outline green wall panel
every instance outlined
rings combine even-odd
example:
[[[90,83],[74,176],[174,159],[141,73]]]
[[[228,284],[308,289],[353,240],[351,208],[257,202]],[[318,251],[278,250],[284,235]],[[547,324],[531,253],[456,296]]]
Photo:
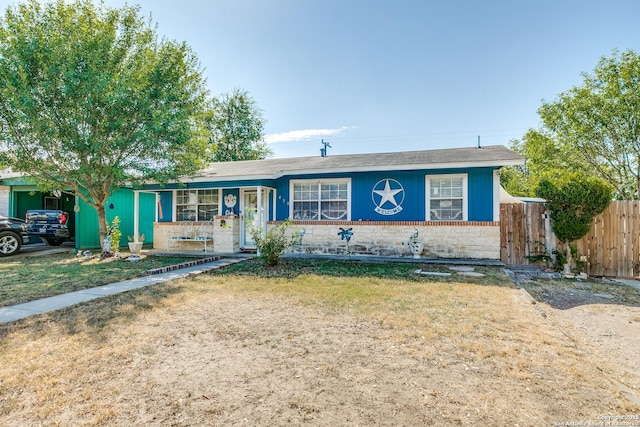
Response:
[[[139,232],[145,234],[145,244],[153,243],[153,225],[155,220],[156,202],[156,193],[147,193],[139,192]],[[133,228],[131,234],[126,235],[133,235]]]
[[[80,249],[95,248],[100,248],[98,229],[98,216],[96,210],[78,197],[78,203],[79,209],[76,213],[75,217],[76,225],[76,248]]]
[[[24,219],[26,214],[27,210],[34,209],[42,209],[43,205],[43,197],[42,193],[38,191],[34,192],[20,192],[16,192],[14,201],[15,205],[12,215],[18,218]]]
[[[119,216],[121,233],[120,246],[126,248],[128,241],[128,236],[133,236],[134,230],[134,190],[124,189],[115,192],[108,200],[106,204],[106,217],[109,224],[111,224],[115,216]],[[81,249],[92,248],[100,248],[98,218],[97,212],[91,206],[80,200],[80,211],[76,214],[77,234],[77,247]],[[145,244],[153,243],[153,223],[155,219],[155,194],[145,193],[139,193],[139,232],[145,234]]]

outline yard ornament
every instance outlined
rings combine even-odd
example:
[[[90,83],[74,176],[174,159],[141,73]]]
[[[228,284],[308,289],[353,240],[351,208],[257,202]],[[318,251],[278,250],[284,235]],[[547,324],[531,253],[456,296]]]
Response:
[[[347,251],[348,255],[350,253],[349,246],[349,242],[353,234],[352,228],[345,229],[341,227],[340,226],[340,230],[337,234],[341,237],[341,240],[346,240],[347,244]]]

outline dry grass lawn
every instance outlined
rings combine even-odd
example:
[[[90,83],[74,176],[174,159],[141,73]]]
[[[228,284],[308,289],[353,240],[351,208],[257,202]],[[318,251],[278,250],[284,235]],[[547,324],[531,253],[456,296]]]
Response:
[[[306,275],[290,278],[259,278],[251,276],[215,275],[195,278],[109,298],[3,327],[0,350],[0,424],[7,426],[55,425],[264,426],[304,424],[326,426],[404,425],[550,426],[570,422],[599,422],[606,416],[640,415],[640,408],[626,399],[611,379],[611,362],[579,344],[550,316],[545,316],[522,289],[480,284]]]

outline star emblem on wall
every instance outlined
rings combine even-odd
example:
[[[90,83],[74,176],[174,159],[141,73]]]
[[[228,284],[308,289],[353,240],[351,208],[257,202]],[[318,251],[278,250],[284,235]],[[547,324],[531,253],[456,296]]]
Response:
[[[372,195],[373,201],[376,206],[375,211],[382,215],[395,215],[403,209],[401,205],[404,200],[404,189],[400,183],[393,179],[383,179],[376,183],[372,191]]]

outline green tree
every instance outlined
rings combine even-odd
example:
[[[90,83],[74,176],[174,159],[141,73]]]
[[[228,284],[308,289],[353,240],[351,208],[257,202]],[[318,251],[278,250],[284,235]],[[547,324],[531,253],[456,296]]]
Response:
[[[210,128],[212,135],[212,143],[214,151],[214,161],[231,161],[263,159],[272,155],[272,151],[264,141],[264,121],[261,110],[257,106],[253,98],[245,90],[235,89],[230,93],[224,93],[219,98],[214,99],[213,113],[210,123]]]
[[[104,240],[107,227],[105,207],[108,198],[115,189],[129,184],[136,185],[148,180],[163,182],[191,174],[202,167],[207,156],[208,136],[205,119],[209,108],[207,90],[197,58],[187,44],[158,38],[153,25],[140,17],[138,7],[107,8],[104,4],[94,5],[88,0],[40,2],[31,0],[7,9],[0,23],[0,161],[28,174],[45,189],[69,187],[98,212],[100,241]]]
[[[546,206],[550,213],[552,221],[552,229],[559,241],[566,245],[567,263],[565,267],[565,272],[570,272],[568,267],[571,263],[570,243],[582,238],[589,232],[595,216],[603,212],[611,203],[613,191],[610,185],[602,179],[581,174],[574,173],[566,175],[555,180],[544,179],[540,181],[536,192],[537,196],[546,199]]]
[[[576,156],[575,151],[568,146],[561,144],[544,131],[530,129],[521,140],[511,140],[510,147],[525,158],[525,165],[503,168],[501,175],[501,184],[509,193],[515,196],[534,197],[539,183],[544,179],[557,180],[569,172],[596,173],[592,165],[586,163]]]
[[[543,132],[552,140],[561,153],[567,153],[595,170],[597,174],[611,184],[615,189],[617,198],[630,200],[638,197],[640,185],[640,57],[632,50],[621,53],[615,49],[610,57],[602,57],[595,68],[593,74],[583,74],[583,84],[560,94],[553,102],[544,102],[538,111],[544,126]]]

